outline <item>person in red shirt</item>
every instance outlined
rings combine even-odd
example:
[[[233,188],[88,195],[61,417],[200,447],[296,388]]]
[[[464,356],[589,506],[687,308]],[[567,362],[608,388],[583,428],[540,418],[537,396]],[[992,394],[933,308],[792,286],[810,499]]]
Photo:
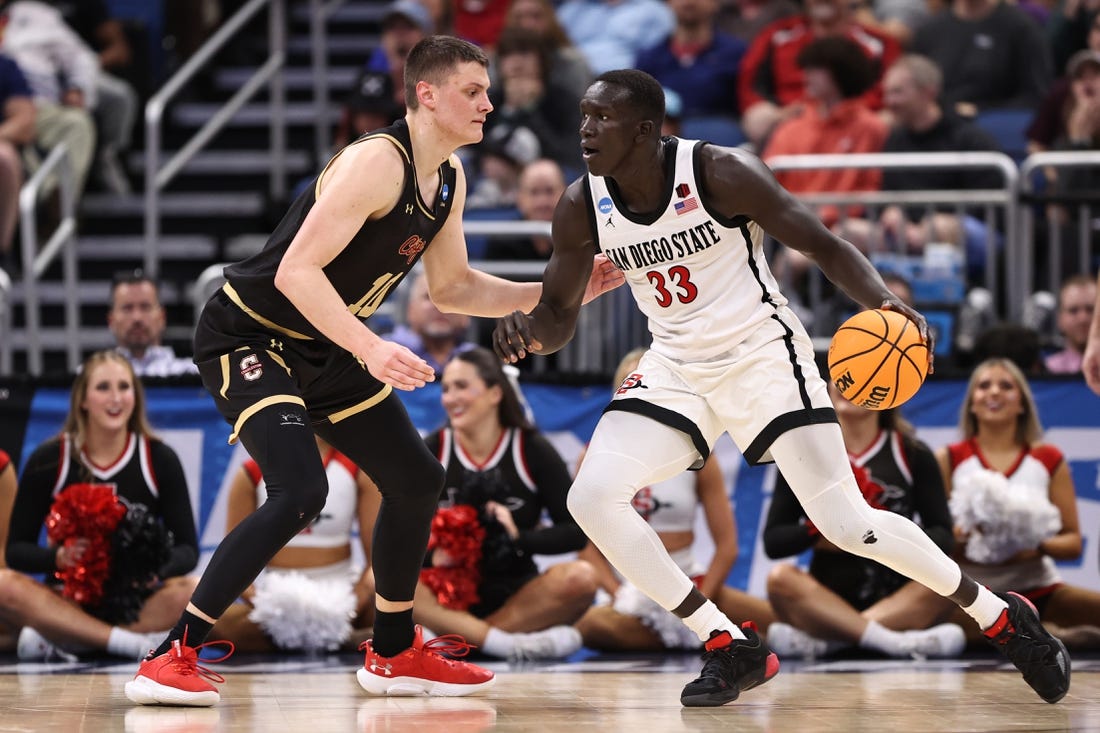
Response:
[[[864,100],[872,110],[882,108],[881,75],[901,53],[900,45],[893,37],[860,23],[853,18],[846,0],[807,0],[804,13],[777,21],[766,27],[751,45],[741,63],[738,94],[742,112],[741,126],[747,137],[760,149],[778,123],[795,115],[805,98],[803,70],[798,63],[799,53],[815,39],[836,36],[845,37],[855,42],[872,62],[874,74],[873,84],[864,92]]]

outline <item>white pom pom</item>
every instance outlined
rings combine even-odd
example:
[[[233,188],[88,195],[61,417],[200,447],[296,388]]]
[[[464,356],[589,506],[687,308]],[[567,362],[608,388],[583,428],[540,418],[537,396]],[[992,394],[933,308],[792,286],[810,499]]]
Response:
[[[355,612],[356,599],[349,584],[337,581],[312,579],[300,573],[292,572],[264,574],[257,582],[249,619],[258,624],[279,648],[291,650],[316,651],[333,651],[349,638],[351,631],[351,621]]]
[[[968,559],[981,563],[1000,563],[1020,551],[1036,548],[1042,541],[1056,534],[1061,529],[1061,518],[1058,510],[1049,500],[1046,489],[1039,487],[1011,486],[1003,474],[986,468],[960,477],[955,482],[949,504],[956,525],[968,534],[966,553]]]

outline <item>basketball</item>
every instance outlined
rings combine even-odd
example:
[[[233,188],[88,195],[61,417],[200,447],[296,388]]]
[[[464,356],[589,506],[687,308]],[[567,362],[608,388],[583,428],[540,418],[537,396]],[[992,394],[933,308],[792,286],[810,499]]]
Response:
[[[856,405],[873,410],[884,410],[900,406],[917,392],[927,375],[928,363],[928,345],[921,337],[916,324],[897,311],[874,309],[857,313],[840,326],[831,341],[827,354],[830,379],[844,397]]]

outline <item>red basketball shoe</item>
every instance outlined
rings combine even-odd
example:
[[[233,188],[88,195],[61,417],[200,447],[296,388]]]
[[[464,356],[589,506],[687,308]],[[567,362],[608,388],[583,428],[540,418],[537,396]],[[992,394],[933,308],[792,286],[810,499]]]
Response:
[[[487,689],[493,685],[494,673],[471,663],[448,658],[444,654],[456,657],[465,656],[473,647],[460,636],[451,634],[424,641],[422,628],[417,624],[412,645],[404,651],[392,657],[383,657],[375,653],[370,640],[363,642],[358,649],[365,651],[364,666],[357,670],[358,683],[368,692],[377,695],[406,696],[417,695],[444,696],[464,696]]]
[[[229,651],[221,657],[205,660],[212,663],[221,662],[230,656],[234,650],[233,643],[226,641],[209,642],[193,647],[186,646],[186,637],[182,640],[174,640],[168,651],[156,657],[142,661],[134,679],[125,684],[125,694],[132,702],[143,705],[171,705],[204,707],[216,704],[220,699],[220,693],[207,680],[219,683],[225,682],[224,677],[198,664],[198,650],[208,646],[218,645],[227,646]]]

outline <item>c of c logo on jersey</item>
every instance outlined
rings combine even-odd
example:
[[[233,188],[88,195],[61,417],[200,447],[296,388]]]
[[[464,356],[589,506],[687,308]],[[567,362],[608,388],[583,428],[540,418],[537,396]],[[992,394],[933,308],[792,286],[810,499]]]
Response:
[[[260,379],[263,373],[263,368],[256,354],[252,353],[242,358],[239,364],[240,373],[246,381],[254,381]]]
[[[418,254],[426,248],[426,243],[424,239],[418,235],[413,235],[403,242],[398,249],[398,253],[406,256],[406,264],[411,264]]]

